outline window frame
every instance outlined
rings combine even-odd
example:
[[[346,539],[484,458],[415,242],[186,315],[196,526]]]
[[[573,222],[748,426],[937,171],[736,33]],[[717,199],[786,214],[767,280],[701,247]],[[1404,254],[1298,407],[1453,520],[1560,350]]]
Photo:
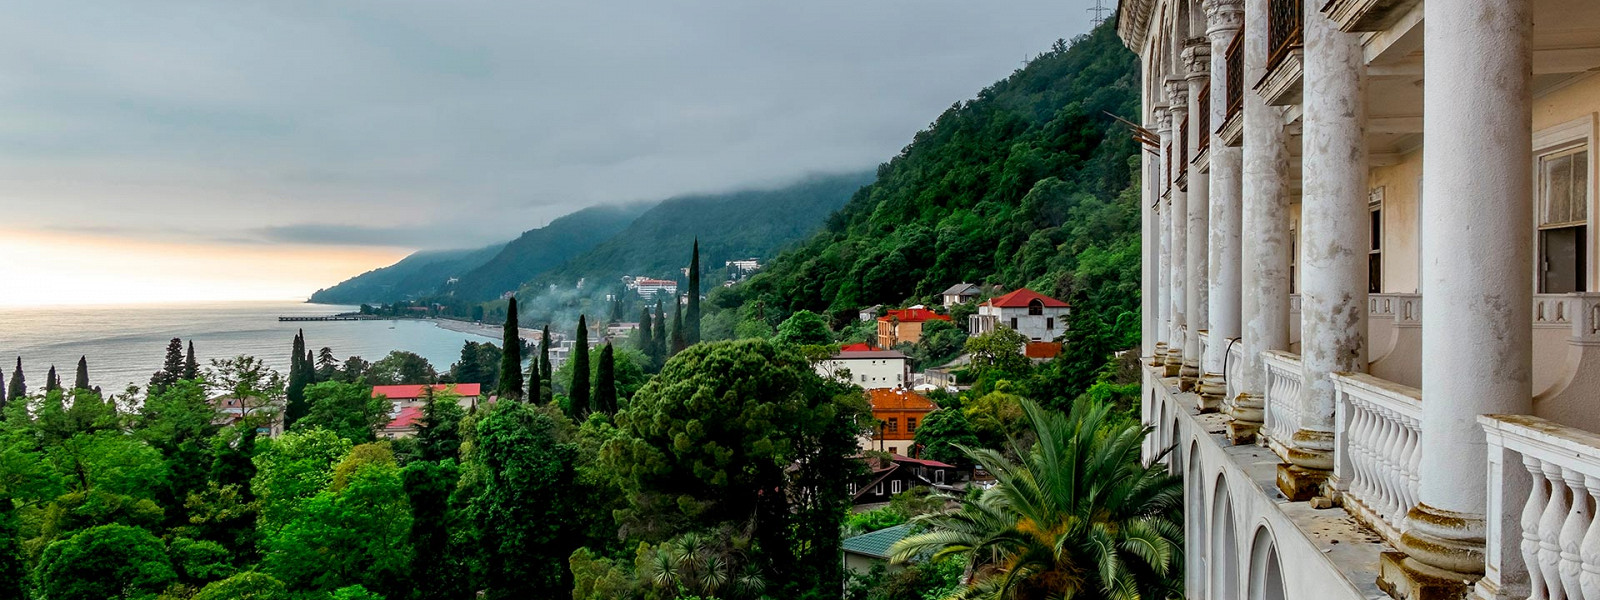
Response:
[[[1384,237],[1387,227],[1385,220],[1385,186],[1379,186],[1369,191],[1368,210],[1371,223],[1371,237],[1369,244],[1368,293],[1381,294],[1385,291],[1384,278],[1385,274]],[[1376,263],[1376,269],[1372,268],[1374,259]]]
[[[1596,259],[1597,245],[1595,241],[1597,210],[1596,178],[1600,175],[1595,154],[1596,122],[1595,112],[1537,131],[1532,136],[1532,162],[1533,236],[1533,278],[1532,285],[1534,293],[1544,293],[1544,251],[1541,233],[1548,230],[1584,226],[1585,237],[1581,257],[1584,263],[1581,275],[1583,282],[1580,292],[1596,289]],[[1550,227],[1543,224],[1546,209],[1542,192],[1543,185],[1542,162],[1551,156],[1580,150],[1588,153],[1585,168],[1586,184],[1583,189],[1585,220],[1563,223],[1564,227]]]
[[[891,495],[902,493],[904,490],[904,486],[902,480],[896,479],[891,481],[890,489],[891,491]]]

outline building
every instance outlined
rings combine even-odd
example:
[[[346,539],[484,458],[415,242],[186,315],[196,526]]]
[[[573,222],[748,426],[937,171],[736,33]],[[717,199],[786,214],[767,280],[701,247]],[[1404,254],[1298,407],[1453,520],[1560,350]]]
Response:
[[[257,428],[258,434],[274,437],[283,434],[282,402],[277,400],[267,400],[260,398],[242,398],[229,394],[211,397],[208,401],[217,410],[217,416],[212,422],[217,425],[231,426],[239,423],[249,416],[253,416],[259,419],[261,423]]]
[[[469,406],[481,393],[481,384],[473,383],[455,384],[409,385],[394,385],[374,386],[372,390],[373,397],[386,397],[394,407],[393,412],[396,417],[402,409],[410,407],[420,407],[427,402],[427,391],[430,387],[435,393],[448,392],[457,394],[459,403],[464,407]]]
[[[891,563],[889,550],[896,543],[911,533],[911,524],[902,524],[847,538],[841,541],[844,568],[860,574],[867,574],[876,566],[882,565],[887,573],[893,573],[906,569],[904,565]]]
[[[1027,289],[1020,289],[979,304],[977,313],[969,317],[969,331],[973,336],[992,332],[997,327],[1006,327],[1022,334],[1033,341],[1050,341],[1064,334],[1067,328],[1066,319],[1071,309],[1067,303]]]
[[[645,277],[632,278],[626,285],[633,289],[643,298],[653,298],[660,294],[676,296],[678,287],[677,281],[656,279]]]
[[[867,390],[874,419],[878,422],[877,430],[859,440],[864,450],[898,453],[915,454],[915,433],[919,424],[924,421],[927,415],[938,408],[931,400],[919,393],[901,388],[879,388]]]
[[[942,292],[942,305],[947,309],[959,304],[962,304],[973,301],[979,298],[981,294],[980,288],[976,285],[963,282],[957,284]]]
[[[924,324],[929,321],[941,320],[947,322],[951,321],[950,317],[920,306],[916,306],[905,310],[889,310],[887,315],[878,318],[878,346],[882,348],[890,348],[900,343],[915,343],[920,340]]]
[[[746,273],[750,273],[759,270],[762,266],[758,259],[752,258],[742,259],[729,261],[725,261],[725,267],[734,270]]]
[[[848,381],[866,389],[903,387],[909,380],[910,372],[907,357],[901,352],[890,350],[876,350],[864,343],[845,346],[828,359],[817,362],[814,367],[819,375]]]
[[[878,318],[878,312],[882,310],[883,306],[881,305],[874,305],[860,309],[858,316],[859,320],[863,322],[868,322]]]
[[[1202,0],[1121,0],[1117,32],[1142,61],[1142,159],[1144,420],[1154,428],[1145,452],[1185,478],[1186,593],[1192,598],[1600,598],[1600,527],[1594,506],[1600,487],[1600,297],[1597,293],[1595,145],[1600,98],[1600,4],[1567,0]]]
[[[378,437],[389,440],[413,437],[417,434],[419,425],[423,416],[423,409],[418,406],[409,406],[399,410],[391,419],[378,433]]]
[[[937,461],[916,459],[890,452],[888,459],[876,458],[865,458],[870,472],[862,482],[852,482],[847,485],[847,490],[852,496],[854,506],[867,506],[888,503],[892,496],[909,490],[915,487],[924,487],[946,491],[958,490],[970,480],[970,476],[954,466]]]

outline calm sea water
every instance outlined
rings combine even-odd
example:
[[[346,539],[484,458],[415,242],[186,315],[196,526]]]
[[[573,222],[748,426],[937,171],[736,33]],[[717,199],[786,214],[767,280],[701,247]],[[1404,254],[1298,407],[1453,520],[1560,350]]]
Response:
[[[394,350],[408,350],[425,357],[441,372],[458,359],[464,340],[483,341],[487,338],[440,328],[428,321],[400,320],[320,322],[278,322],[278,316],[318,316],[353,311],[356,307],[285,302],[230,302],[222,303],[104,307],[14,308],[0,307],[0,369],[9,381],[17,356],[21,357],[30,390],[42,388],[48,368],[54,365],[64,381],[70,385],[79,356],[87,355],[91,382],[109,392],[120,391],[129,384],[146,385],[152,373],[161,368],[167,343],[173,336],[195,341],[197,358],[204,367],[210,359],[244,355],[254,355],[286,374],[295,330],[304,329],[308,346],[314,350],[329,346],[341,360],[354,354],[373,362]]]

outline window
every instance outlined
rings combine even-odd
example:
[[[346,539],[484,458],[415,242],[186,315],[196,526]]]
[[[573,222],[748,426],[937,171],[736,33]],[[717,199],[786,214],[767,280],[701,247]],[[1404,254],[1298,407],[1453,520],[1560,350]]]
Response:
[[[913,417],[908,417],[906,422],[907,424],[907,433],[915,433],[917,425],[917,419]]]
[[[938,485],[943,485],[945,482],[945,473],[943,469],[938,469],[934,471],[934,483]]]
[[[1587,290],[1588,218],[1588,188],[1589,154],[1586,145],[1541,155],[1538,159],[1536,175],[1538,179],[1537,194],[1538,225],[1537,250],[1539,255],[1538,272],[1538,289],[1540,293],[1566,293]]]
[[[857,493],[857,483],[847,483],[847,489],[848,493],[853,496]]]
[[[888,431],[891,433],[898,433],[898,418],[888,418]]]
[[[1042,301],[1038,299],[1030,300],[1028,307],[1028,314],[1031,316],[1038,316],[1043,315],[1043,306]]]
[[[898,454],[898,447],[892,446],[888,447],[888,452],[891,454]]]
[[[1010,319],[1010,327],[1014,330],[1018,329],[1018,319],[1014,317]]]
[[[1046,317],[1046,330],[1054,330],[1054,321],[1053,317]]]
[[[882,483],[880,481],[874,488],[873,494],[881,497],[884,493],[884,488]]]
[[[1368,262],[1369,293],[1383,293],[1382,251],[1383,228],[1382,207],[1384,195],[1384,188],[1380,187],[1373,190],[1369,195],[1370,239]]]
[[[899,480],[895,480],[891,482],[891,494],[900,494],[903,490],[903,482]]]

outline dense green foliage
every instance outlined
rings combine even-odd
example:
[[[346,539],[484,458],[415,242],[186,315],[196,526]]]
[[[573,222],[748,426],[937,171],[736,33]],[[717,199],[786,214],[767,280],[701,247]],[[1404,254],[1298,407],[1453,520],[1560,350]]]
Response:
[[[372,270],[313,293],[310,302],[332,304],[382,303],[425,297],[434,294],[441,285],[451,277],[458,277],[486,263],[506,248],[507,244],[502,243],[474,249],[418,251],[392,265]]]
[[[505,320],[503,324],[501,365],[500,365],[498,395],[511,400],[522,400],[525,395],[522,376],[522,367],[520,327],[516,298],[510,298],[508,302]],[[537,393],[537,386],[533,390]]]
[[[492,300],[555,267],[578,256],[627,228],[653,206],[649,202],[617,206],[607,205],[586,208],[555,219],[544,227],[526,231],[490,258],[461,275],[452,283],[444,283],[450,278],[449,274],[436,278],[432,292],[470,302]]]

